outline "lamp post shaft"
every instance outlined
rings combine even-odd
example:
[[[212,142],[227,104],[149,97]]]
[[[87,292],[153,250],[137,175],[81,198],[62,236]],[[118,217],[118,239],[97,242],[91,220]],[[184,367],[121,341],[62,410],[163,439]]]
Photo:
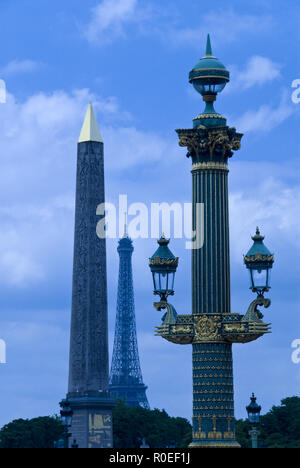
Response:
[[[193,231],[199,235],[200,228],[203,233],[203,243],[192,250],[192,314],[194,318],[196,336],[193,340],[193,437],[192,447],[236,446],[234,431],[232,345],[219,332],[223,316],[231,313],[229,234],[228,185],[228,158],[231,154],[230,143],[233,145],[242,136],[232,132],[225,124],[217,130],[209,129],[178,130],[180,146],[193,147],[188,155],[192,157]],[[198,204],[202,204],[204,208],[202,226],[197,219]]]
[[[197,204],[204,204],[204,215],[201,221],[204,235],[202,248],[197,248],[192,250],[192,314],[210,313],[221,314],[231,312],[230,287],[229,229],[228,190],[228,172],[227,165],[212,164],[208,165],[194,163],[192,171],[193,199],[193,232],[199,231],[197,224]]]
[[[201,221],[204,235],[202,248],[192,250],[192,314],[199,317],[204,313],[208,318],[210,314],[216,315],[231,312],[230,289],[229,227],[228,192],[228,170],[226,164],[218,165],[217,161],[218,155],[212,154],[215,164],[211,161],[209,165],[198,161],[193,164],[192,174],[193,196],[193,231],[197,233],[197,204],[202,203],[204,207],[204,216]],[[216,342],[212,337],[205,342],[193,342],[193,416],[194,438],[193,445],[198,445],[206,440],[218,444],[227,441],[234,441],[233,375],[232,362],[232,344],[224,342]]]
[[[260,433],[259,432],[256,427],[253,427],[249,434],[251,437],[252,444],[252,448],[258,448],[258,437]]]
[[[258,448],[258,441],[257,437],[253,437],[252,435],[252,448]]]

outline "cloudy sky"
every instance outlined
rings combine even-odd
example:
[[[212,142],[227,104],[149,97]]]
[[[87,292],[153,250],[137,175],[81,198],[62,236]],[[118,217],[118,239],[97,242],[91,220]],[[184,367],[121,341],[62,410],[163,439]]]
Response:
[[[244,133],[242,148],[230,162],[230,210],[232,283],[232,312],[245,313],[252,298],[242,256],[252,243],[250,237],[258,224],[266,237],[266,244],[276,255],[272,281],[272,307],[265,313],[266,321],[272,322],[273,333],[251,344],[234,346],[236,410],[237,417],[245,417],[245,406],[253,390],[265,412],[284,397],[300,394],[300,365],[291,363],[292,341],[300,337],[299,290],[300,184],[299,105],[292,102],[292,81],[300,79],[299,38],[300,5],[298,1],[238,0],[207,2],[208,7],[198,0],[73,0],[69,2],[38,0],[2,0],[0,19],[0,77],[7,85],[7,102],[0,105],[0,274],[0,338],[7,342],[7,365],[0,365],[0,426],[16,418],[58,413],[58,403],[67,390],[76,157],[76,146],[87,104],[93,101],[105,144],[106,194],[108,202],[117,202],[119,194],[128,194],[128,203],[139,202],[189,202],[191,195],[190,162],[178,144],[174,128],[191,128],[192,120],[204,107],[201,99],[188,83],[188,73],[204,52],[206,33],[211,32],[213,51],[231,71],[231,83],[218,99],[216,109],[228,118],[228,123]],[[191,417],[191,347],[177,346],[154,336],[154,326],[160,323],[160,314],[153,309],[152,283],[146,260],[155,250],[155,240],[136,239],[134,257],[135,295],[140,357],[150,405],[165,409],[172,415]],[[172,241],[172,249],[180,258],[173,303],[179,313],[190,313],[190,255],[182,238]],[[108,240],[108,257],[110,340],[112,344],[115,318],[118,262],[115,240]]]

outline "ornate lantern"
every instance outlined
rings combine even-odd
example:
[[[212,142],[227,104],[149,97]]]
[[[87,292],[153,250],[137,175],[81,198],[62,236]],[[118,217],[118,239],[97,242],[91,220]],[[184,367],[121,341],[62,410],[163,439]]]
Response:
[[[256,398],[254,394],[255,393],[252,393],[251,402],[246,408],[248,415],[249,422],[253,424],[257,424],[259,423],[261,408],[256,402]]]
[[[197,92],[201,94],[206,105],[204,112],[194,119],[194,127],[197,127],[201,123],[207,126],[215,125],[217,122],[213,119],[214,115],[218,120],[218,125],[226,124],[226,119],[222,118],[222,116],[216,113],[213,104],[216,99],[217,94],[221,92],[230,80],[230,74],[225,67],[212,53],[210,37],[208,34],[206,49],[206,53],[193,68],[189,75],[189,80],[193,85]]]
[[[60,415],[61,415],[61,419],[64,430],[63,439],[64,437],[64,448],[69,448],[69,439],[71,436],[70,432],[69,434],[69,429],[72,425],[73,410],[71,408],[70,403],[66,398],[59,403],[61,408]]]
[[[155,295],[159,295],[162,302],[167,302],[167,297],[170,295],[174,295],[174,287],[175,275],[177,268],[179,259],[175,257],[168,247],[170,240],[166,239],[163,234],[162,236],[158,241],[159,247],[149,261],[149,265],[153,276],[154,292]]]
[[[272,268],[274,261],[274,256],[263,243],[264,238],[265,237],[261,236],[259,228],[257,228],[256,235],[251,238],[255,242],[244,258],[245,264],[250,273],[250,289],[255,292],[262,297],[264,292],[268,292],[270,288],[270,272]]]
[[[72,426],[72,420],[73,412],[70,406],[70,404],[68,400],[62,400],[60,403],[61,410],[60,412],[62,423],[65,429]]]

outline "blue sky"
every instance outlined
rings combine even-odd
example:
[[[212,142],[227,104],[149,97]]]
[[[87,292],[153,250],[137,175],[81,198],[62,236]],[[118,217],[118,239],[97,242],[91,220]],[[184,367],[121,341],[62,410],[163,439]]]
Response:
[[[188,83],[188,73],[204,52],[206,33],[211,32],[213,51],[231,71],[231,83],[218,99],[216,109],[228,118],[228,123],[244,133],[242,148],[230,162],[230,214],[232,282],[232,312],[245,313],[252,298],[242,257],[252,243],[250,237],[258,224],[266,237],[266,244],[276,255],[271,290],[272,306],[264,315],[272,323],[273,333],[251,344],[234,346],[236,415],[245,418],[245,406],[253,390],[265,412],[284,397],[299,394],[300,366],[291,362],[291,342],[300,337],[299,290],[300,185],[299,106],[291,102],[292,81],[299,78],[299,33],[300,7],[297,1],[235,1],[207,3],[196,1],[91,0],[66,2],[38,0],[2,0],[0,19],[0,76],[7,84],[7,103],[0,105],[0,274],[0,337],[7,341],[7,365],[0,365],[1,385],[0,427],[14,418],[54,414],[67,389],[76,156],[76,145],[87,105],[93,100],[105,144],[106,190],[107,200],[116,202],[119,194],[128,194],[128,202],[189,202],[191,194],[190,162],[178,144],[174,129],[191,127],[193,117],[202,110],[204,104]],[[160,323],[160,315],[153,309],[152,283],[146,260],[155,250],[154,240],[135,240],[134,267],[138,337],[143,374],[151,407],[165,408],[172,415],[191,417],[191,348],[172,345],[154,336],[154,326]],[[172,240],[172,249],[180,258],[173,303],[179,313],[190,313],[190,253],[184,249],[184,240]],[[108,240],[108,257],[110,339],[112,343],[116,303],[118,259],[115,240]]]

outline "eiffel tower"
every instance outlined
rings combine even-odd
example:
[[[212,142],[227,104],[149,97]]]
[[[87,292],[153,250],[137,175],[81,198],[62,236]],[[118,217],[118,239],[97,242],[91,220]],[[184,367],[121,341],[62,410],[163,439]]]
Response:
[[[136,329],[132,267],[132,254],[134,250],[132,240],[128,237],[126,226],[125,233],[123,238],[119,240],[118,251],[120,259],[118,290],[117,308],[114,343],[110,379],[110,394],[125,401],[126,405],[131,406],[141,406],[145,408],[150,409],[146,393],[147,388],[143,382],[139,358]]]

